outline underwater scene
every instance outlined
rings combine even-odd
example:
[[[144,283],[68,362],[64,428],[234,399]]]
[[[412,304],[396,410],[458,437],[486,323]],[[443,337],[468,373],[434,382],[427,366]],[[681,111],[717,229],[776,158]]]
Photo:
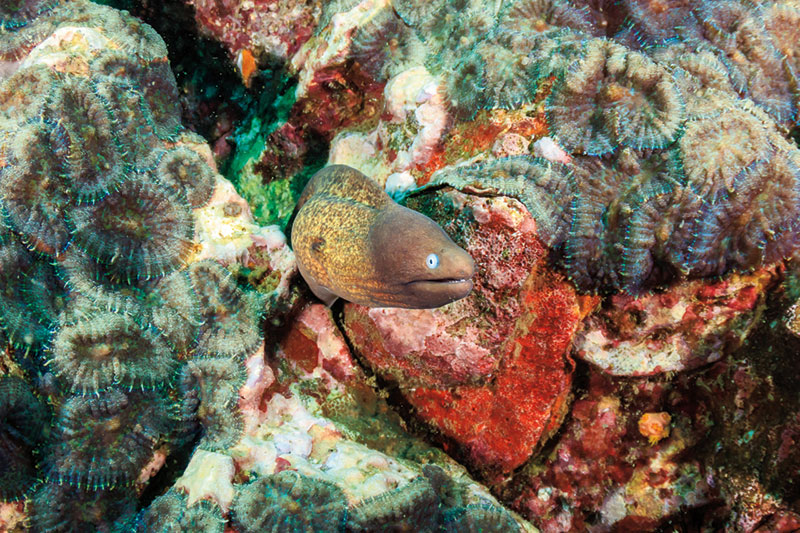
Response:
[[[65,533],[566,532],[800,532],[800,0],[0,0],[0,531]]]

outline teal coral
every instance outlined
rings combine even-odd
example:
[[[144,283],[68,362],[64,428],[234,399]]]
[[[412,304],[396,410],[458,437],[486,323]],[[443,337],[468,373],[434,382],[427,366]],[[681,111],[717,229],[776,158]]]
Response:
[[[68,388],[73,392],[96,393],[113,385],[119,385],[132,389],[153,389],[163,385],[166,377],[170,376],[179,363],[168,346],[152,328],[139,326],[129,315],[105,311],[91,312],[91,318],[63,324],[54,337],[51,350],[53,354],[47,365],[55,374],[69,384]]]
[[[135,178],[128,178],[115,193],[92,205],[78,206],[73,209],[71,217],[75,226],[75,243],[98,261],[108,266],[119,279],[155,278],[171,272],[182,266],[193,249],[192,242],[194,227],[190,208],[181,199],[159,184],[145,182]]]
[[[76,247],[71,247],[65,254],[59,265],[62,279],[72,292],[73,298],[83,297],[85,301],[74,304],[70,311],[74,320],[84,320],[91,316],[91,310],[101,310],[128,315],[143,327],[152,326],[160,333],[178,355],[186,355],[194,346],[199,327],[202,322],[198,302],[188,276],[183,270],[152,280],[120,280],[110,273],[105,265],[97,262]]]
[[[77,203],[94,202],[102,198],[118,187],[125,176],[125,160],[121,147],[115,142],[114,125],[101,99],[93,90],[89,82],[79,78],[67,78],[57,85],[58,89],[49,108],[52,120],[64,127],[62,154],[57,154],[64,163],[65,178],[69,179],[69,190],[74,196]],[[25,90],[33,91],[34,87],[25,87]]]
[[[641,149],[663,148],[673,142],[681,130],[684,114],[680,94],[668,71],[663,67],[642,54],[626,50],[623,46],[605,39],[595,39],[587,45],[584,58],[565,74],[563,81],[554,87],[547,101],[546,108],[550,127],[569,151],[592,155],[601,155],[613,151],[620,145]]]
[[[521,200],[536,219],[540,234],[579,289],[637,293],[684,277],[700,277],[753,269],[789,257],[800,245],[795,233],[800,223],[800,178],[797,147],[783,136],[785,125],[795,121],[798,96],[796,73],[797,42],[787,38],[797,17],[794,6],[771,2],[757,7],[747,2],[681,2],[664,11],[656,3],[631,0],[613,4],[569,4],[553,1],[518,0],[499,7],[493,26],[479,36],[467,29],[478,23],[471,3],[439,5],[447,15],[437,22],[429,20],[440,13],[403,1],[399,10],[429,47],[428,68],[443,78],[442,87],[456,121],[473,121],[481,109],[520,108],[543,98],[549,134],[570,154],[562,165],[526,156],[484,160],[440,170],[425,187],[447,184],[478,194],[512,196]],[[442,29],[465,26],[451,35]]]
[[[46,436],[46,428],[49,423],[49,414],[44,402],[35,395],[21,378],[14,376],[0,376],[0,501],[9,501],[22,497],[35,482],[37,477],[36,470],[38,457],[35,455]]]
[[[0,238],[0,296],[4,302],[0,309],[0,326],[13,346],[23,353],[34,352],[41,352],[49,341],[54,324],[63,302],[52,292],[60,289],[51,264],[43,261],[19,242],[9,233],[4,233]]]
[[[138,516],[136,522],[136,531],[142,533],[180,533],[186,531],[194,531],[208,533],[223,533],[225,521],[219,507],[206,501],[197,502],[190,506],[188,504],[188,498],[173,488],[157,498],[145,509]]]
[[[60,484],[68,484],[92,491],[130,485],[150,458],[157,444],[167,438],[176,418],[169,401],[156,392],[124,392],[115,388],[90,396],[75,396],[68,399],[57,413],[54,441],[47,455],[47,478]]]
[[[414,530],[422,532],[431,532],[437,530],[439,517],[439,499],[430,482],[425,476],[419,476],[410,482],[394,490],[367,499],[359,503],[354,507],[348,520],[347,527],[347,532],[394,531],[407,531]]]
[[[447,184],[479,194],[503,194],[519,198],[537,219],[543,240],[558,251],[568,274],[581,289],[622,289],[634,292],[669,281],[680,275],[696,277],[718,274],[734,269],[747,269],[779,261],[798,247],[797,231],[800,220],[800,155],[788,143],[749,113],[731,109],[725,113],[750,117],[753,134],[739,127],[719,130],[720,117],[708,119],[710,128],[722,136],[720,151],[706,149],[714,137],[708,132],[697,135],[697,146],[688,144],[700,122],[692,123],[675,151],[671,150],[644,157],[630,149],[622,150],[609,165],[592,158],[576,158],[572,164],[563,166],[526,156],[497,159],[438,172],[427,186]],[[742,140],[730,142],[723,132],[729,135],[761,135],[767,143],[753,147]],[[721,160],[705,164],[704,158],[717,158]]]
[[[70,241],[70,227],[65,215],[70,202],[67,182],[64,178],[66,158],[57,156],[61,151],[57,137],[62,136],[57,125],[51,125],[42,122],[30,124],[20,129],[12,145],[11,164],[4,169],[0,184],[0,193],[3,197],[4,215],[9,223],[21,236],[27,246],[58,257]]]
[[[140,493],[130,488],[155,455],[167,455],[187,443],[184,424],[212,428],[210,406],[220,405],[238,415],[238,389],[244,382],[244,358],[261,343],[259,297],[237,285],[221,265],[216,271],[223,287],[198,286],[186,266],[195,252],[193,207],[205,205],[215,190],[217,176],[200,152],[192,149],[199,137],[181,128],[175,81],[166,59],[166,46],[150,27],[121,12],[80,0],[60,3],[25,0],[15,9],[0,5],[0,61],[8,62],[0,78],[0,185],[3,189],[0,229],[0,322],[5,353],[47,397],[53,417],[34,393],[7,385],[18,379],[0,375],[0,447],[3,500],[27,496],[26,508],[33,531],[128,531],[133,527]],[[68,26],[79,35],[84,30],[109,46],[94,47],[78,38],[54,65],[38,56],[24,64],[14,64],[55,30]],[[181,397],[179,367],[206,368],[204,404],[188,412],[180,408],[190,399]],[[222,528],[222,513],[202,503],[175,519]],[[236,359],[225,359],[218,373],[212,359],[191,363],[197,349],[225,353],[226,341],[235,346]],[[49,42],[35,53],[47,55],[56,44]],[[219,320],[216,329],[204,319]],[[233,322],[246,319],[241,329]]]
[[[136,508],[126,489],[111,490],[85,491],[69,485],[49,482],[38,488],[33,497],[27,501],[26,509],[30,517],[32,531],[44,533],[77,533],[91,531],[126,531],[131,529],[135,516]]]
[[[347,515],[347,505],[344,493],[336,485],[324,480],[304,475],[296,471],[286,470],[269,476],[257,477],[241,488],[233,504],[232,511],[233,521],[243,533],[267,532],[278,533],[286,531],[301,533],[322,533],[343,531]]]
[[[239,288],[229,271],[217,263],[209,260],[193,263],[188,270],[202,309],[203,326],[201,327],[197,344],[197,349],[200,354],[225,357],[240,357],[251,353],[261,341],[261,311],[264,306],[263,296],[254,292],[246,292]]]
[[[451,533],[513,533],[519,531],[519,527],[514,519],[503,508],[486,503],[469,505],[464,507],[451,509],[444,513],[444,531]]]
[[[187,362],[181,369],[178,381],[178,386],[182,397],[181,416],[187,436],[193,436],[198,429],[201,433],[197,448],[213,451],[223,451],[232,448],[240,438],[243,428],[242,418],[238,411],[239,389],[246,379],[242,361],[236,358],[202,357]]]
[[[201,207],[207,204],[213,192],[215,183],[215,175],[208,166],[195,151],[185,147],[178,147],[164,153],[159,162],[158,173],[159,180],[180,195],[186,194],[189,205],[195,208]]]

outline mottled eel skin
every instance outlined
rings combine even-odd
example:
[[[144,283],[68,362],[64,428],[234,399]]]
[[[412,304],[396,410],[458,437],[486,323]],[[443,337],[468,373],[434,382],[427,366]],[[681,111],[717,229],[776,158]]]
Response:
[[[322,169],[312,177],[300,197],[291,234],[291,239],[300,272],[316,296],[329,305],[338,297],[359,304],[376,307],[435,308],[467,296],[471,290],[475,264],[469,254],[455,244],[439,226],[426,216],[397,204],[372,180],[357,170],[343,165],[332,165]]]

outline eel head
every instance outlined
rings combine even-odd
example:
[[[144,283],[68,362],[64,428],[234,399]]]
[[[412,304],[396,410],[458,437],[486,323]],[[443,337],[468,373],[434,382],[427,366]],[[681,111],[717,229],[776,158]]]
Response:
[[[410,308],[435,308],[465,297],[469,294],[473,287],[472,278],[475,272],[475,263],[469,254],[453,242],[447,234],[432,220],[424,215],[397,204],[393,204],[382,212],[370,229],[370,243],[372,259],[383,292],[387,294],[391,306]]]

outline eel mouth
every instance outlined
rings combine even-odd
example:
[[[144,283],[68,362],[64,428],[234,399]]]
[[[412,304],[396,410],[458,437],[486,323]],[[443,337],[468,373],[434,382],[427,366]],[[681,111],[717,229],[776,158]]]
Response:
[[[439,291],[468,294],[473,289],[473,282],[471,278],[443,278],[439,279],[435,279],[415,280],[407,283],[408,286],[416,290],[435,292]]]

